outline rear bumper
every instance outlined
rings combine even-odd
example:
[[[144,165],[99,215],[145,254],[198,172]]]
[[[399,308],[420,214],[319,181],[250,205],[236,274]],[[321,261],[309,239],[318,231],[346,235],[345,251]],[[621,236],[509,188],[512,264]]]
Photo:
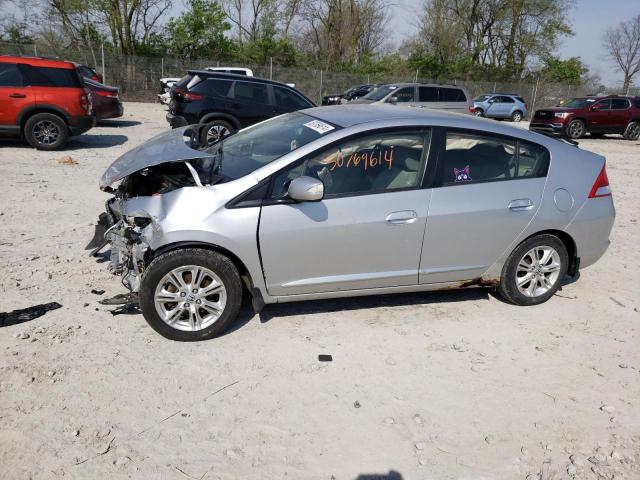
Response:
[[[87,131],[92,128],[96,125],[96,118],[93,114],[89,116],[78,116],[69,118],[69,129],[72,135],[79,135]]]
[[[607,197],[588,199],[565,230],[576,241],[577,255],[580,259],[580,268],[588,267],[600,259],[607,249],[610,243],[609,237],[615,220],[615,208],[611,196]]]
[[[167,113],[166,115],[166,119],[172,128],[176,128],[186,126],[189,124],[185,118],[183,116],[171,114],[172,113]]]
[[[107,119],[117,118],[123,116],[123,106],[121,102],[117,102],[109,105],[102,106],[100,110],[96,112],[98,120]]]

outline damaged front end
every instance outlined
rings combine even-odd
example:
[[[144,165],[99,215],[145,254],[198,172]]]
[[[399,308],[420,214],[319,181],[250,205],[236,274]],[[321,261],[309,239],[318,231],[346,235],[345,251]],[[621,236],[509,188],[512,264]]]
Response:
[[[202,179],[207,176],[201,166],[210,166],[212,155],[199,149],[197,140],[201,126],[196,125],[170,131],[157,136],[140,146],[122,155],[109,167],[100,180],[100,189],[114,195],[105,203],[105,212],[101,213],[95,228],[94,237],[85,248],[97,257],[106,246],[110,244],[109,263],[108,269],[111,273],[122,276],[122,284],[134,295],[139,291],[142,274],[150,261],[150,239],[161,230],[159,222],[162,212],[161,195],[186,187],[203,186]]]

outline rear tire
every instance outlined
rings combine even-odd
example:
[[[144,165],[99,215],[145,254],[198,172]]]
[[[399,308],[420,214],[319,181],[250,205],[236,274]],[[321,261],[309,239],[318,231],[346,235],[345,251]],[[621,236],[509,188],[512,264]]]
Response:
[[[478,108],[474,110],[474,116],[479,117],[484,117],[485,115],[483,110],[479,108]]]
[[[69,130],[64,120],[60,117],[54,114],[48,113],[39,113],[32,116],[26,121],[23,132],[25,138],[30,145],[36,149],[48,151],[55,150],[61,148],[67,143],[69,136]]]
[[[640,122],[634,121],[628,124],[623,135],[626,140],[637,141],[640,137]]]
[[[575,119],[571,121],[566,128],[566,136],[572,139],[578,139],[583,137],[585,133],[585,125],[583,121]]]
[[[205,127],[201,129],[200,138],[200,144],[203,146],[211,146],[227,136],[234,134],[236,130],[229,122],[222,120],[214,120],[205,124]]]
[[[558,237],[548,234],[541,234],[528,239],[517,246],[508,258],[503,267],[500,283],[497,290],[504,299],[511,303],[522,306],[538,305],[545,302],[554,295],[560,287],[567,272],[569,260],[567,249]]]
[[[185,248],[168,252],[157,257],[150,263],[143,276],[139,293],[140,306],[145,319],[156,332],[169,339],[179,341],[196,341],[209,339],[220,335],[237,318],[242,300],[242,286],[238,270],[229,258],[217,252],[198,248]]]
[[[513,112],[511,116],[511,120],[514,122],[520,122],[523,118],[523,114],[521,111],[517,110]]]

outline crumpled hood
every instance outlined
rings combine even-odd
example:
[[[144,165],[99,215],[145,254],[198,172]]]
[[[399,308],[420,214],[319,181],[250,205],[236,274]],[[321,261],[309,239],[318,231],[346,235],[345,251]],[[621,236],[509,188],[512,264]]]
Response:
[[[185,131],[192,127],[188,126],[162,133],[120,156],[109,166],[100,179],[100,189],[104,188],[142,169],[168,162],[174,162],[211,157],[211,154],[191,148],[184,140]]]

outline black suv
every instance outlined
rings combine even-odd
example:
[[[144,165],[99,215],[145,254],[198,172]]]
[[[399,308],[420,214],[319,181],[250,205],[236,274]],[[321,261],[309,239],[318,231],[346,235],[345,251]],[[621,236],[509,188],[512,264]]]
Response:
[[[264,79],[239,75],[204,71],[187,71],[189,73],[172,87],[169,109],[166,119],[173,128],[200,123],[207,125],[201,131],[200,144],[209,145],[242,128],[281,114],[316,106],[309,99],[296,90],[284,84]]]

